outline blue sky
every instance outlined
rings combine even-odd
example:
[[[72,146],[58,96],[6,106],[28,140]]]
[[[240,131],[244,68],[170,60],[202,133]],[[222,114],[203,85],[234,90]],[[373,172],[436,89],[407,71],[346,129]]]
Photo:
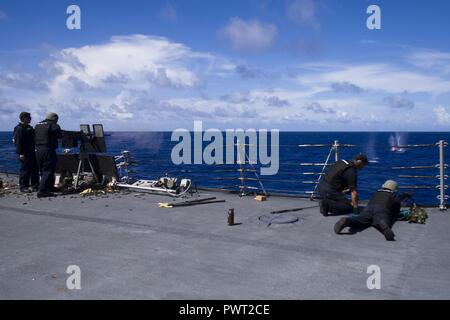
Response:
[[[34,120],[42,118],[48,110],[59,112],[62,125],[68,129],[75,129],[80,122],[103,122],[109,130],[171,130],[177,128],[192,128],[194,120],[204,120],[204,127],[231,128],[276,128],[281,130],[318,131],[429,131],[448,130],[450,123],[450,2],[442,0],[422,1],[309,0],[211,1],[192,0],[172,1],[19,1],[0,0],[0,130],[11,130],[22,110],[31,110]],[[67,30],[66,25],[66,7],[76,3],[81,9],[81,30]],[[367,7],[376,3],[381,9],[381,30],[370,30],[366,27]]]

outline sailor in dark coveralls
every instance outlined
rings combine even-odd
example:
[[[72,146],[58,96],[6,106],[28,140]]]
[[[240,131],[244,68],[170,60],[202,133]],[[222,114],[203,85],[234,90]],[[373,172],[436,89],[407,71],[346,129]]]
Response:
[[[320,211],[322,215],[327,216],[329,212],[336,214],[347,214],[353,212],[357,212],[358,206],[357,175],[357,170],[363,168],[368,164],[368,160],[366,156],[362,154],[359,154],[354,157],[352,161],[340,160],[331,166],[319,183],[318,188],[321,197],[320,206]],[[351,192],[351,202],[345,195],[346,191]]]
[[[335,225],[334,230],[338,235],[345,227],[368,227],[373,226],[382,232],[388,241],[395,241],[395,235],[391,228],[393,223],[397,220],[401,207],[401,199],[396,195],[397,187],[397,183],[392,180],[387,180],[383,185],[381,189],[374,193],[368,204],[360,215],[340,219]]]
[[[39,181],[39,175],[38,166],[35,153],[34,130],[30,125],[31,121],[31,115],[27,112],[21,112],[19,117],[21,122],[14,128],[13,140],[16,147],[16,152],[19,156],[20,166],[19,181],[20,191],[26,193],[34,192],[38,191]]]
[[[57,163],[56,149],[58,148],[58,139],[62,139],[62,134],[60,126],[57,124],[58,120],[58,115],[51,112],[47,114],[46,119],[35,126],[35,134],[36,154],[41,174],[41,179],[37,196],[40,197],[44,197],[55,196],[52,192],[59,191],[54,187],[55,179],[55,174]]]

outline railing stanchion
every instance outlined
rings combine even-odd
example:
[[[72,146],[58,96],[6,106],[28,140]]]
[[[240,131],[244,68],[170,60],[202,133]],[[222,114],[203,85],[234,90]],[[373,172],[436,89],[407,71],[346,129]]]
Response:
[[[392,167],[392,169],[402,170],[405,169],[439,169],[439,174],[431,176],[429,175],[399,175],[400,178],[431,179],[439,179],[439,184],[433,186],[427,185],[404,186],[399,186],[399,188],[408,189],[439,189],[439,193],[436,197],[439,201],[439,209],[442,211],[447,210],[446,203],[447,198],[448,200],[448,195],[446,195],[446,190],[449,186],[445,184],[447,177],[445,173],[447,165],[445,162],[445,148],[448,144],[445,140],[440,140],[433,144],[425,144],[405,145],[397,146],[400,148],[410,148],[437,147],[439,148],[439,164],[430,165],[408,166]]]
[[[305,175],[318,175],[317,181],[305,181],[305,183],[315,184],[314,190],[310,192],[306,192],[311,194],[310,199],[313,200],[315,196],[320,180],[324,176],[326,168],[330,165],[330,159],[333,153],[334,153],[336,163],[340,158],[339,147],[354,147],[357,145],[345,144],[340,144],[338,140],[334,140],[333,144],[303,144],[298,147],[329,147],[329,152],[327,157],[324,163],[301,163],[300,166],[321,166],[322,168],[321,173],[302,173]]]
[[[444,140],[440,140],[438,144],[439,146],[439,165],[440,173],[439,177],[440,185],[439,184],[440,192],[440,210],[443,211],[447,209],[446,207],[445,176],[445,149],[446,143]]]
[[[340,141],[336,140],[335,139],[333,147],[335,152],[335,162],[338,162],[340,160],[339,149],[339,142]]]
[[[237,146],[238,152],[237,157],[238,155],[238,160],[240,175],[240,184],[241,182],[240,189],[240,196],[244,196],[245,194],[245,190],[246,188],[244,178],[244,171],[243,160],[245,163],[245,156],[244,158],[241,152],[244,151],[245,145],[242,145],[239,139],[237,141]]]

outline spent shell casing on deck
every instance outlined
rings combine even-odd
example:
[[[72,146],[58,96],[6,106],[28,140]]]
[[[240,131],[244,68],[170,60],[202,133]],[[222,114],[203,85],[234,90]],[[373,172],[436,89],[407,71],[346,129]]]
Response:
[[[234,208],[230,208],[228,211],[228,215],[227,220],[229,226],[235,225],[234,224]]]

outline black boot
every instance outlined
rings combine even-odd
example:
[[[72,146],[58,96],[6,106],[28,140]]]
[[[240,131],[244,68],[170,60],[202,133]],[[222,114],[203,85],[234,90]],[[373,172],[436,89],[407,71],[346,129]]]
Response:
[[[53,186],[47,190],[50,192],[57,193],[61,191],[60,189]]]
[[[37,197],[40,198],[51,197],[55,197],[56,195],[52,193],[48,192],[43,192],[39,191],[38,193],[37,191]]]
[[[347,218],[342,218],[335,224],[334,228],[334,232],[337,234],[341,234],[340,233],[345,227],[349,226],[349,222]]]
[[[326,202],[327,201],[322,200],[321,199],[319,203],[320,209],[320,213],[324,216],[328,216],[328,206]]]
[[[389,241],[395,241],[395,235],[393,231],[391,230],[393,229],[388,228],[383,231],[383,235],[384,234],[386,240]]]

